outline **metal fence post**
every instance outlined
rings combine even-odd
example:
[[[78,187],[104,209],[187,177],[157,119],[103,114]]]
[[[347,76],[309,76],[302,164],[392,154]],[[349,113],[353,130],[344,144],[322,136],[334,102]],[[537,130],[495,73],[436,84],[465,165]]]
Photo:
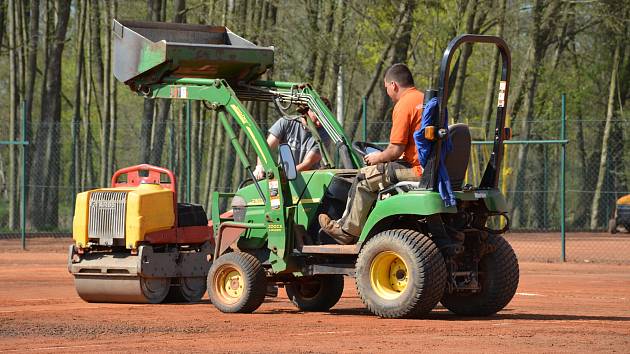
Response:
[[[561,134],[560,139],[565,141],[562,145],[561,162],[560,197],[561,219],[560,221],[562,246],[561,259],[562,263],[566,261],[566,245],[565,222],[565,170],[566,148],[566,94],[562,94],[562,105],[561,128]]]
[[[25,187],[26,183],[26,153],[27,149],[26,140],[26,120],[25,101],[22,101],[22,135],[22,142],[21,146],[22,148],[21,174],[20,181],[21,185],[20,190],[20,205],[21,213],[20,211],[21,233],[21,245],[23,250],[27,249],[26,248],[26,191]]]
[[[19,178],[20,188],[20,207],[20,224],[21,246],[24,251],[26,248],[26,161],[27,145],[30,143],[24,139],[26,139],[26,122],[25,103],[23,100],[21,103],[22,135],[21,140],[0,140],[0,146],[6,145],[13,146],[21,146],[21,162],[20,167],[21,173]],[[10,230],[11,234],[14,230]]]
[[[547,145],[543,145],[543,196],[542,194],[543,202],[543,228],[547,228],[548,224],[548,204],[547,206],[548,198],[548,194],[547,192],[549,187],[548,176],[548,165],[547,161],[548,157],[548,152]]]
[[[367,97],[364,96],[362,99],[362,118],[363,132],[363,136],[362,141],[366,142],[367,140]]]
[[[186,104],[186,202],[189,203],[191,202],[191,101],[187,99]]]

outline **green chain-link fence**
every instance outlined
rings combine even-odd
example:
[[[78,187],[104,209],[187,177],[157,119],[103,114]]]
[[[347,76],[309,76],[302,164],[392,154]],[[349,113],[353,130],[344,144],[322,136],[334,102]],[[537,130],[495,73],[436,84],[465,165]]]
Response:
[[[607,156],[599,183],[602,143],[607,123],[605,117],[566,117],[565,136],[567,140],[563,182],[562,156],[563,152],[562,121],[563,109],[559,107],[557,115],[510,123],[513,134],[512,140],[506,143],[503,166],[500,176],[499,186],[506,196],[510,208],[511,230],[506,236],[517,250],[518,256],[524,259],[551,261],[562,259],[580,261],[630,262],[630,233],[609,234],[607,230],[617,199],[630,193],[630,164],[624,162],[630,161],[630,120],[619,117],[609,120]],[[493,130],[494,126],[482,126],[479,119],[473,119],[467,122],[472,134],[473,143],[466,183],[478,186],[492,148],[491,141],[486,141],[487,132]],[[371,120],[368,113],[361,125],[361,131],[354,135],[360,139],[387,144],[392,120]],[[530,134],[525,139],[524,127],[528,127]],[[565,201],[562,208],[563,192]]]
[[[28,174],[25,185],[26,235],[68,236],[71,232],[74,196],[79,191],[102,187],[101,181],[108,181],[112,171],[101,171],[101,125],[66,122],[32,126],[32,138],[28,145],[21,145],[21,127],[17,127],[18,142],[11,139],[8,120],[2,120],[0,126],[0,237],[19,237],[22,231],[20,219],[21,186],[21,154],[24,148],[28,151],[26,167]],[[606,230],[616,199],[629,193],[630,171],[630,146],[630,121],[618,118],[609,122],[609,135],[603,179],[598,180],[602,152],[602,138],[606,129],[606,120],[601,117],[568,117],[566,132],[567,139],[565,189],[566,259],[578,261],[630,262],[630,234],[609,235]],[[232,191],[247,177],[218,124],[210,112],[192,109],[192,115],[186,114],[186,105],[182,101],[172,103],[170,116],[163,122],[156,121],[144,137],[139,116],[118,120],[115,127],[114,152],[114,167],[119,168],[146,162],[172,169],[178,178],[178,196],[180,200],[202,204],[209,211],[210,191]],[[522,259],[558,261],[562,258],[562,208],[561,167],[562,143],[507,144],[500,185],[509,201],[512,230],[507,236]],[[555,116],[529,120],[530,140],[561,140],[561,111]],[[351,136],[360,141],[365,131],[366,141],[387,141],[391,124],[391,119],[367,119]],[[477,185],[492,145],[474,143],[468,173],[468,184]],[[268,109],[268,118],[260,121],[259,126],[264,132],[278,117],[272,107],[252,105],[248,108],[256,118]],[[482,141],[484,127],[471,121],[470,126],[475,141]],[[522,120],[512,124],[515,140],[524,140]],[[143,159],[142,144],[153,148],[143,153],[151,159]],[[242,135],[241,137],[253,160],[255,156]]]

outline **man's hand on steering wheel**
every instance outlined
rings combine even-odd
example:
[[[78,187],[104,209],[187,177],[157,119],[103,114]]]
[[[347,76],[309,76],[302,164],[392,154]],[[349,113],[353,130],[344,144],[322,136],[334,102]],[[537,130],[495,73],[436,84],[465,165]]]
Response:
[[[381,162],[381,158],[382,152],[373,152],[364,156],[364,158],[363,158],[366,165],[375,165],[380,162]]]

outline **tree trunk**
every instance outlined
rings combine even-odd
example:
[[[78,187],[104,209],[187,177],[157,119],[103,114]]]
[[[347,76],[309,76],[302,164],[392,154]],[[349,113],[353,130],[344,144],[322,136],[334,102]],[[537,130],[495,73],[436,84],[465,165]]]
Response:
[[[191,183],[193,187],[193,192],[191,195],[191,200],[197,203],[199,202],[201,177],[201,162],[203,158],[203,153],[201,153],[201,146],[203,143],[203,131],[204,126],[201,122],[201,118],[200,105],[199,101],[192,101],[191,104],[192,111],[191,118],[191,162]]]
[[[523,100],[525,108],[523,112],[520,131],[521,139],[526,140],[530,138],[530,134],[532,114],[534,106],[534,102],[540,65],[540,61],[542,57],[538,51],[534,49],[528,52],[531,54],[528,58],[527,68],[529,75],[526,76],[525,96]],[[514,201],[512,217],[514,225],[520,227],[524,226],[523,220],[527,217],[522,215],[524,212],[523,208],[525,196],[523,188],[527,172],[525,168],[528,155],[529,145],[525,144],[520,146],[517,154],[516,165],[516,172]]]
[[[306,70],[306,77],[303,79],[308,82],[314,82],[316,65],[318,59],[317,44],[316,42],[317,36],[308,36],[308,58]],[[306,9],[307,21],[310,33],[319,33],[318,19],[320,4],[320,0],[305,0],[306,4]]]
[[[464,88],[467,75],[467,65],[470,57],[473,51],[473,46],[469,43],[465,43],[462,47],[460,61],[454,89],[453,111],[451,116],[454,122],[455,123],[459,122],[462,111],[462,107]],[[479,0],[472,0],[467,3],[466,20],[466,33],[470,33],[475,34],[479,33],[481,27],[485,20],[486,14],[486,7],[480,7]]]
[[[176,171],[177,162],[176,157],[177,156],[176,151],[176,141],[175,143],[177,132],[175,127],[176,121],[174,118],[174,114],[172,111],[169,126],[169,132],[170,130],[169,139],[169,153],[167,166],[172,171]]]
[[[220,122],[215,111],[213,111],[211,118],[215,127],[215,138],[212,142],[212,149],[210,152],[212,155],[211,180],[210,188],[208,192],[209,195],[208,200],[208,206],[206,210],[210,211],[211,201],[210,197],[212,192],[217,191],[219,187],[223,187],[220,180],[221,176],[219,173],[221,158],[223,156],[230,156],[225,154],[227,153],[229,148],[224,140],[225,131]]]
[[[155,116],[155,120],[153,124],[153,134],[149,159],[149,163],[155,165],[160,165],[164,143],[165,143],[165,134],[168,120],[169,112],[171,108],[171,99],[157,99],[157,113]]]
[[[620,60],[620,72],[618,96],[619,103],[619,112],[621,119],[616,121],[616,126],[613,130],[613,134],[612,141],[617,141],[618,145],[614,147],[613,151],[615,156],[612,165],[614,168],[614,172],[615,179],[614,190],[619,191],[626,191],[630,190],[630,176],[624,172],[624,168],[630,163],[628,154],[624,154],[629,143],[630,139],[624,139],[624,131],[628,138],[627,126],[623,120],[623,110],[627,102],[630,98],[630,44],[626,42],[624,46],[624,54]],[[624,34],[625,38],[630,37],[630,25],[626,22]],[[628,18],[630,15],[630,7],[625,7],[625,14],[620,18]]]
[[[376,84],[381,76],[383,67],[391,49],[395,43],[398,37],[402,27],[400,26],[393,26],[392,30],[388,37],[392,39],[382,53],[367,87],[364,93],[359,97],[365,97],[367,101],[372,94]],[[347,131],[352,132],[351,141],[358,136],[358,126],[361,121],[361,119],[363,112],[363,107],[360,105],[354,115],[354,119],[351,122]],[[394,23],[400,23],[405,15],[404,11],[399,11],[398,15]]]
[[[577,185],[580,189],[585,190],[593,183],[589,183],[589,178],[592,174],[587,163],[586,141],[584,137],[582,104],[580,101],[577,106],[576,135],[576,140],[577,158],[579,162]],[[589,212],[588,208],[584,207],[589,204],[590,198],[589,193],[579,193],[577,199],[574,222],[572,226],[576,229],[583,229],[588,224]],[[573,55],[572,59],[575,70],[578,74],[577,79],[581,82],[582,76],[582,70],[577,55]],[[574,49],[572,52],[577,53]]]
[[[0,45],[2,45],[4,39],[6,26],[5,26],[7,15],[6,17],[7,9],[7,1],[3,0],[0,4]]]
[[[92,91],[91,79],[92,75],[92,70],[91,65],[85,65],[84,84],[82,91],[83,113],[82,121],[83,133],[82,165],[81,172],[81,185],[80,189],[83,190],[94,186],[92,159],[92,151],[93,139],[91,129],[91,113]],[[87,53],[85,61],[86,64],[91,62],[92,50],[90,44],[83,46]],[[86,25],[86,31],[92,32],[92,28]],[[86,2],[84,6],[89,6]]]
[[[536,0],[532,10],[532,24],[530,28],[530,42],[521,87],[518,92],[523,95],[521,102],[517,96],[513,104],[511,115],[514,122],[519,116],[522,120],[521,124],[520,137],[523,141],[529,139],[535,99],[537,86],[545,53],[549,45],[548,38],[555,31],[557,15],[561,4],[560,0]],[[512,219],[515,226],[523,226],[522,222],[524,210],[524,195],[523,190],[526,179],[527,156],[529,145],[525,144],[520,147],[515,163],[516,176],[515,181],[515,195],[513,205]],[[519,110],[524,107],[522,114]]]
[[[110,31],[106,31],[105,42],[105,55],[101,46],[101,9],[98,0],[90,0],[89,7],[91,27],[90,37],[91,55],[90,61],[92,77],[90,78],[93,88],[95,98],[96,108],[100,123],[99,136],[100,143],[99,160],[99,178],[98,182],[100,186],[107,186],[109,178],[107,165],[109,149],[109,142],[110,116],[109,112],[110,106],[109,99],[110,95],[109,88],[109,77],[108,79],[109,68],[108,50],[109,44],[108,39]],[[108,22],[106,5],[103,10],[104,19],[106,23]],[[109,28],[106,24],[105,28]]]
[[[108,145],[109,149],[107,165],[108,167],[108,176],[112,175],[115,169],[116,154],[115,156],[116,146],[117,112],[117,95],[116,80],[112,73],[112,64],[111,57],[112,59],[111,44],[108,48],[109,65],[108,70],[108,75],[110,91],[110,101],[109,99],[110,107],[109,111],[110,113],[110,118],[109,143]],[[117,0],[112,0],[109,4],[109,16],[110,20],[117,17]],[[110,44],[112,39],[111,35],[111,31],[107,31]]]
[[[335,25],[333,30],[334,42],[332,73],[333,78],[327,92],[331,92],[330,98],[331,102],[337,102],[337,118],[342,124],[343,120],[343,74],[342,65],[343,61],[342,52],[342,43],[344,36],[345,27],[346,3],[342,0],[336,0],[337,2],[335,14]]]
[[[24,100],[24,84],[26,81],[26,63],[28,45],[26,43],[28,42],[26,12],[26,1],[22,0],[17,3],[18,5],[16,9],[17,13],[17,26],[16,39],[18,40],[17,44],[18,66],[19,71],[18,82],[20,100]]]
[[[30,39],[28,42],[28,62],[26,70],[26,80],[24,92],[25,98],[25,110],[26,130],[23,134],[27,141],[31,141],[31,127],[35,85],[35,80],[37,72],[37,56],[39,36],[39,14],[40,0],[30,0],[30,16],[29,29]],[[30,178],[31,152],[27,147],[26,152],[26,172],[24,178],[27,182]],[[28,196],[28,186],[26,186],[26,193]]]
[[[483,109],[481,126],[482,130],[482,140],[488,139],[490,129],[490,125],[492,125],[492,115],[495,111],[493,103],[495,98],[497,97],[496,86],[496,81],[497,81],[500,56],[500,52],[498,48],[493,49],[494,53],[493,59],[491,63],[491,67],[489,71],[489,75]],[[499,0],[498,22],[496,35],[502,38],[504,30],[506,5],[507,0]]]
[[[9,0],[8,7],[8,30],[7,30],[9,49],[9,140],[13,141],[18,140],[18,128],[19,124],[18,119],[19,96],[18,77],[18,65],[17,42],[18,30],[16,21],[17,17],[17,7],[16,0]],[[18,177],[18,149],[16,145],[9,145],[8,187],[9,206],[8,225],[11,230],[18,229],[19,221]]]
[[[33,227],[37,225],[33,222],[35,220],[43,224],[45,215],[41,206],[45,189],[41,187],[46,184],[43,173],[40,170],[37,173],[29,175],[29,185],[26,207],[27,227]],[[48,80],[48,70],[46,69],[50,60],[51,29],[53,25],[52,11],[49,11],[49,1],[47,0],[43,3],[43,65],[44,65],[41,87],[39,91],[41,102],[45,102],[46,84]],[[28,148],[28,162],[30,170],[33,171],[33,167],[38,158],[41,159],[41,155],[45,153],[41,138],[37,139],[37,135],[30,139],[30,143]],[[48,124],[41,124],[41,119],[38,126],[38,135],[43,134],[45,129],[49,128]],[[32,119],[28,122],[30,127],[34,120]],[[40,118],[44,110],[40,109]],[[43,129],[41,134],[39,130]]]
[[[402,17],[400,24],[401,30],[397,37],[396,37],[393,49],[393,53],[390,64],[401,63],[406,63],[411,39],[411,33],[413,29],[413,16],[416,6],[416,1],[412,0],[407,0],[401,3],[398,10]],[[384,121],[391,121],[391,115],[390,113],[393,107],[391,100],[384,89],[383,85],[380,85],[381,99],[380,108],[376,116],[378,119],[382,119]],[[379,141],[388,140],[390,132],[385,129],[379,129],[376,136],[371,137]]]
[[[155,107],[155,99],[144,98],[144,102],[141,129],[141,137],[144,141],[141,145],[141,161],[144,163],[149,163],[152,156],[151,153],[152,147],[151,140]],[[147,0],[147,21],[160,21],[162,12],[162,0]]]
[[[169,114],[171,107],[171,99],[157,99],[157,110],[153,122],[153,133],[149,159],[149,163],[155,165],[161,165],[162,154],[165,141],[165,136]],[[175,7],[174,12],[174,22],[179,23],[185,23],[186,19],[185,12],[185,0],[176,0],[174,3]]]
[[[112,115],[110,111],[111,107],[111,88],[110,84],[111,68],[111,32],[108,25],[111,21],[109,13],[110,4],[104,3],[102,7],[102,16],[104,23],[105,32],[104,39],[104,52],[101,53],[102,57],[102,73],[103,75],[101,84],[102,86],[102,109],[101,134],[100,171],[100,186],[107,186],[111,177],[111,172],[112,167],[108,164],[110,157],[111,150],[110,143],[111,117]],[[99,38],[101,34],[99,31]]]
[[[458,72],[455,73],[456,77],[455,86],[453,91],[454,95],[453,106],[451,117],[455,123],[459,122],[464,88],[464,84],[466,79],[467,63],[469,58],[472,53],[472,45],[469,43],[465,43],[461,48],[460,52]],[[465,13],[466,13],[466,26],[465,33],[474,33],[474,21],[477,10],[478,0],[472,0],[467,2]]]
[[[186,23],[186,1],[184,0],[174,0],[174,22],[177,23]]]
[[[141,141],[142,141],[140,149],[141,161],[143,163],[150,163],[152,141],[153,120],[155,105],[155,99],[145,98],[144,101],[140,137]]]
[[[591,230],[596,230],[601,225],[602,217],[600,207],[602,203],[602,190],[604,186],[604,182],[607,172],[607,164],[609,152],[609,138],[611,134],[612,121],[615,110],[615,98],[617,87],[617,80],[619,69],[620,54],[621,48],[621,44],[617,42],[614,50],[609,91],[605,126],[602,141],[602,146],[596,187],[591,208],[591,215],[590,226]]]
[[[31,193],[34,197],[33,209],[34,213],[30,215],[32,224],[39,229],[55,229],[58,224],[58,189],[46,187],[57,186],[59,182],[60,166],[60,143],[59,138],[61,115],[61,82],[62,78],[61,65],[70,8],[70,0],[56,0],[56,16],[57,20],[51,46],[50,56],[46,66],[46,79],[42,101],[46,103],[42,108],[39,128],[35,140],[37,146],[44,149],[35,154],[33,169],[43,178],[37,180]]]
[[[87,22],[85,18],[86,7],[84,3],[79,3],[77,12],[80,14],[77,19],[78,23],[78,35],[76,43],[76,56],[77,64],[75,76],[75,92],[73,108],[72,129],[73,140],[72,153],[72,161],[70,177],[73,188],[73,194],[77,194],[80,187],[81,165],[80,167],[81,155],[80,129],[81,121],[81,90],[84,80],[83,76],[84,54],[84,39]]]
[[[179,201],[186,201],[185,197],[187,193],[186,177],[185,163],[186,153],[187,153],[185,145],[186,138],[185,135],[186,126],[185,119],[185,113],[183,105],[178,105],[174,107],[173,112],[176,112],[177,118],[177,125],[179,128],[177,131],[177,162],[176,175],[180,176],[179,181],[179,186],[178,191],[180,191],[179,196]]]
[[[208,144],[205,150],[200,149],[199,152],[206,150],[206,162],[204,166],[206,173],[204,182],[203,195],[203,199],[199,202],[206,206],[206,211],[209,211],[211,188],[212,177],[213,169],[212,170],[213,159],[216,141],[216,134],[217,122],[212,113],[203,109],[202,115],[205,119],[203,119],[203,124],[210,124],[208,138],[209,136]],[[207,118],[209,117],[209,121]]]
[[[325,87],[326,78],[326,74],[328,69],[328,62],[330,58],[330,52],[327,50],[325,50],[318,56],[319,62],[316,67],[314,79],[313,81],[315,89],[319,91],[323,91]],[[332,0],[327,8],[327,12],[325,15],[326,18],[325,29],[324,28],[326,34],[332,33],[333,29],[335,15],[335,6]],[[328,43],[318,43],[319,45],[315,48],[328,47]],[[327,41],[329,37],[328,35],[320,37]]]

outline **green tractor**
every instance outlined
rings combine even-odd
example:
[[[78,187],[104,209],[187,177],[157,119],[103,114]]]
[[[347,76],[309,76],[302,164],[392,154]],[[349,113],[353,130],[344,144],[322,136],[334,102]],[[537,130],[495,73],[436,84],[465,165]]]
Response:
[[[350,141],[332,113],[309,84],[258,80],[273,63],[273,48],[256,46],[222,27],[141,22],[115,22],[113,26],[115,41],[115,75],[134,91],[148,98],[200,100],[205,108],[215,111],[248,177],[233,193],[213,192],[210,217],[215,246],[207,279],[207,289],[213,304],[222,312],[253,312],[261,305],[271,284],[284,286],[292,303],[302,311],[327,311],[337,303],[344,289],[344,276],[355,277],[359,296],[372,313],[385,318],[422,317],[439,303],[457,315],[476,316],[491,315],[503,309],[514,296],[519,280],[518,262],[514,252],[502,235],[509,227],[506,202],[497,186],[507,129],[504,128],[510,69],[510,51],[502,39],[490,36],[462,35],[451,41],[442,59],[438,92],[439,114],[432,123],[438,136],[421,180],[417,182],[402,182],[380,191],[370,213],[357,243],[352,245],[338,245],[321,231],[317,219],[320,213],[340,217],[344,210],[352,180],[362,163],[361,157],[372,145]],[[494,43],[500,50],[503,60],[493,151],[479,186],[462,186],[470,154],[470,134],[466,126],[459,125],[447,131],[443,123],[447,104],[450,63],[454,52],[462,43]],[[329,138],[324,140],[311,128],[322,150],[322,169],[298,173],[288,145],[281,145],[277,156],[266,144],[264,134],[242,101],[274,102],[278,108],[305,104],[316,113]],[[445,158],[458,206],[445,207],[436,187],[440,145],[447,134],[452,140],[454,150]],[[262,181],[254,178],[252,167],[259,158],[267,175]],[[238,138],[239,132],[244,133],[257,156],[248,156]]]

